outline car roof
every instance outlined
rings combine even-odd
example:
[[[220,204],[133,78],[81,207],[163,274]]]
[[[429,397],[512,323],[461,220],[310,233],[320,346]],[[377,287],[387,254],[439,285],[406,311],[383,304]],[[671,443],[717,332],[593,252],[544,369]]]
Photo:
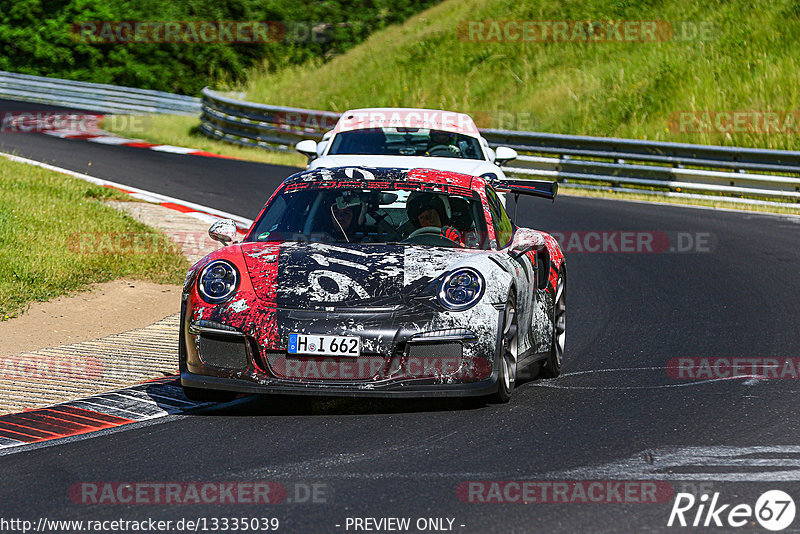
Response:
[[[339,182],[335,187],[345,187],[368,181],[381,181],[419,183],[420,189],[424,189],[424,184],[432,184],[454,186],[466,189],[476,190],[485,183],[482,178],[465,174],[449,171],[422,168],[408,169],[379,167],[353,166],[345,167],[321,168],[299,172],[289,177],[284,181],[284,185],[294,185],[299,183],[322,182]]]
[[[332,131],[336,133],[370,128],[393,127],[421,128],[436,129],[464,134],[474,137],[478,137],[480,133],[472,118],[467,114],[450,111],[416,108],[361,108],[345,111]]]

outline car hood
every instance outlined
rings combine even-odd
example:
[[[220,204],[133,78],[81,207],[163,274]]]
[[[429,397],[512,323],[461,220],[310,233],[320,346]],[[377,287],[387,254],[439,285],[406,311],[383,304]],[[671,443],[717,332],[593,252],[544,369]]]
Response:
[[[424,290],[431,281],[471,255],[483,254],[481,251],[386,244],[333,244],[293,243],[245,243],[240,246],[249,275],[257,296],[268,304],[281,308],[293,308],[304,309],[331,306],[391,306],[400,304]]]
[[[408,169],[417,168],[425,168],[451,171],[476,176],[489,172],[493,172],[502,178],[504,176],[502,170],[497,166],[487,161],[482,160],[436,157],[404,156],[354,155],[335,155],[319,157],[309,164],[309,169],[338,167],[356,165],[374,167],[387,167]]]

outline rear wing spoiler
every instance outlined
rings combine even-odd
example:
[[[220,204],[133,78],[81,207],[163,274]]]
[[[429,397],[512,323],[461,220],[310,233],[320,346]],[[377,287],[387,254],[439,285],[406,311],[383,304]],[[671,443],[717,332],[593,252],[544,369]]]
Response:
[[[521,180],[504,179],[490,182],[497,192],[506,193],[511,193],[517,196],[521,194],[539,197],[549,199],[554,201],[558,188],[558,183],[549,181],[521,179]]]

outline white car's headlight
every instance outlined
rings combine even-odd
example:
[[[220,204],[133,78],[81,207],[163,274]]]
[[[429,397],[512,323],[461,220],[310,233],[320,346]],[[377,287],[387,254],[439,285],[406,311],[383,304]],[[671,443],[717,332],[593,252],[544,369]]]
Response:
[[[484,280],[480,273],[474,269],[470,268],[460,268],[445,276],[439,287],[438,298],[441,304],[448,309],[458,311],[464,310],[472,306],[479,301],[483,294],[485,286]]]
[[[198,290],[203,300],[213,304],[220,303],[230,299],[235,293],[238,287],[239,281],[239,274],[235,266],[229,262],[224,260],[216,260],[209,263],[202,271],[198,280]]]

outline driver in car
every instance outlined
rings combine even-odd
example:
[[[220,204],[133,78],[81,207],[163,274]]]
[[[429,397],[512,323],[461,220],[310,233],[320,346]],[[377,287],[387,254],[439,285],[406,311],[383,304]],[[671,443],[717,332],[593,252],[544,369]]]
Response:
[[[334,199],[330,206],[330,219],[332,230],[331,234],[335,239],[350,242],[357,241],[357,227],[356,220],[360,224],[364,222],[360,219],[364,206],[359,197],[349,194],[342,195]]]
[[[410,195],[406,205],[406,209],[409,220],[417,229],[426,228],[430,228],[432,233],[438,230],[440,235],[456,243],[462,247],[465,246],[460,232],[454,227],[449,225],[444,204],[442,200],[438,195],[432,193],[416,192]]]
[[[351,232],[350,227],[354,217],[353,208],[349,206],[340,209],[334,204],[331,210],[331,218],[338,235],[343,236],[348,241],[350,241],[350,234]]]
[[[461,154],[461,150],[456,145],[453,136],[450,132],[439,130],[431,130],[429,134],[429,145],[424,155],[431,156],[437,155],[441,156],[446,155],[452,157],[457,157]]]

